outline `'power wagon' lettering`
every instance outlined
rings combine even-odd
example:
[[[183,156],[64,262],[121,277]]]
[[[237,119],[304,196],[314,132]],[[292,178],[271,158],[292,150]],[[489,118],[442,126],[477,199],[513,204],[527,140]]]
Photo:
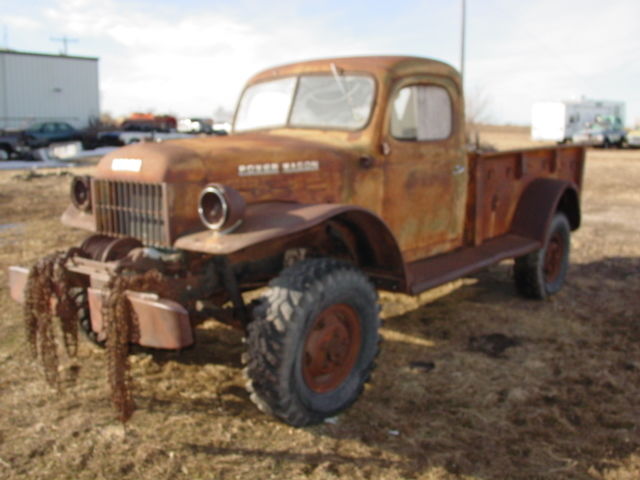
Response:
[[[244,176],[270,175],[277,174],[287,174],[317,171],[319,170],[319,161],[315,160],[309,160],[303,161],[277,163],[251,164],[238,166],[238,176]]]

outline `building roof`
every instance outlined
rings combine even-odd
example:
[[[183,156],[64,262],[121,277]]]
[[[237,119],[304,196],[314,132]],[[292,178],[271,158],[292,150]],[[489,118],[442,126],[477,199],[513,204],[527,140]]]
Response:
[[[51,54],[31,52],[18,51],[9,49],[0,49],[0,55],[6,54],[8,55],[31,56],[48,57],[69,59],[84,60],[93,61],[97,61],[100,59],[97,57],[75,56],[71,55],[59,54]]]

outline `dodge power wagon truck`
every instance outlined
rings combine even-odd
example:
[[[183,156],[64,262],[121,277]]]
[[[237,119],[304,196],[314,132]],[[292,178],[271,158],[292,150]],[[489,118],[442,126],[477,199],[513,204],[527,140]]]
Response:
[[[80,325],[93,340],[109,344],[110,326],[121,318],[113,313],[113,289],[120,288],[135,322],[124,341],[153,348],[180,349],[194,343],[193,327],[211,316],[245,330],[247,346],[244,362],[251,398],[263,410],[296,427],[318,422],[349,407],[358,397],[371,373],[378,350],[380,324],[377,289],[414,295],[508,258],[513,258],[516,289],[525,296],[543,299],[561,289],[567,271],[571,232],[580,226],[580,192],[586,151],[578,145],[481,154],[466,151],[462,88],[459,74],[447,64],[428,59],[390,56],[327,59],[281,66],[259,73],[250,80],[239,99],[231,136],[126,146],[101,158],[93,177],[74,177],[71,186],[71,204],[61,217],[64,224],[91,232],[81,246],[69,251],[59,266],[73,283]],[[31,277],[26,268],[11,267],[9,284],[15,300],[26,301]],[[119,284],[120,279],[151,278],[164,289],[145,288],[144,281]],[[242,293],[263,287],[261,299],[247,303]],[[68,297],[55,287],[58,304]]]

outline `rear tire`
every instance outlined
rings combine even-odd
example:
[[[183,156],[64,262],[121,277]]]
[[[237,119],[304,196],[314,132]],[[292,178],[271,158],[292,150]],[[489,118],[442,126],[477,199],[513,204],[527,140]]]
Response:
[[[254,320],[248,325],[247,384],[252,399],[260,409],[294,426],[300,426],[317,423],[346,409],[358,398],[370,376],[378,352],[379,336],[379,320],[376,290],[363,273],[353,266],[333,259],[322,258],[303,260],[284,270],[280,276],[270,282],[268,290],[254,311]]]
[[[517,290],[522,295],[529,298],[544,299],[553,294],[557,293],[563,286],[568,268],[570,248],[570,226],[567,217],[562,213],[556,213],[552,220],[548,235],[543,248],[515,259],[514,268],[514,279]]]

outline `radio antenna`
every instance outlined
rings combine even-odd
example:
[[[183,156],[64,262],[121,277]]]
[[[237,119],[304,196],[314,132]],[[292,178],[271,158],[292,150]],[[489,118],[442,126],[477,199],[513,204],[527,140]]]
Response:
[[[68,55],[68,44],[70,43],[74,43],[79,41],[78,39],[70,38],[66,36],[62,36],[64,37],[53,37],[52,36],[51,41],[57,42],[61,42],[63,46],[63,50],[59,53],[62,55]]]
[[[460,64],[460,70],[461,84],[464,85],[465,56],[465,47],[466,13],[466,0],[461,0],[461,41]]]

